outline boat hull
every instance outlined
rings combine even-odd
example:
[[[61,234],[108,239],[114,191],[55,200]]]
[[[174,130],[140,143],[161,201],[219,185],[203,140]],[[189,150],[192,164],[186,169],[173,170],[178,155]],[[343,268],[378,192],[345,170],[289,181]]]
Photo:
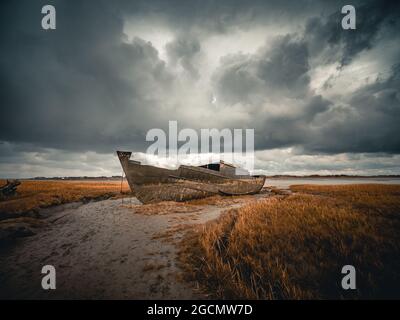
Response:
[[[241,195],[258,193],[263,187],[265,180],[265,176],[260,176],[241,178],[237,179],[220,174],[209,169],[189,166],[181,166],[176,170],[171,170],[147,165],[143,165],[136,161],[130,159],[131,153],[117,151],[117,153],[132,193],[143,203],[154,203],[162,201],[184,201],[208,197],[216,194],[227,195]]]

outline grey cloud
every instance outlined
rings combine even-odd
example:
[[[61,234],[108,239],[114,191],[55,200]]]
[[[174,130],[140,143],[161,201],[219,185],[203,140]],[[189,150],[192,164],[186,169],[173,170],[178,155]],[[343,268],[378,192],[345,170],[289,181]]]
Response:
[[[281,24],[295,23],[304,19],[323,10],[330,12],[338,10],[340,6],[336,1],[324,1],[323,3],[318,1],[300,0],[296,1],[288,0],[250,0],[246,1],[240,0],[224,0],[220,1],[210,0],[173,0],[131,1],[121,0],[117,2],[119,7],[123,8],[126,16],[131,18],[147,16],[151,19],[160,20],[165,23],[177,33],[184,31],[187,32],[193,32],[204,31],[204,33],[227,33],[239,28],[242,29],[248,29],[255,25],[265,25],[266,23]],[[360,1],[355,0],[356,3]]]
[[[308,19],[305,29],[305,36],[313,52],[317,54],[326,53],[323,58],[324,62],[331,63],[334,59],[338,58],[341,66],[347,65],[361,52],[372,48],[379,41],[387,37],[392,37],[399,27],[399,22],[398,18],[400,9],[400,4],[396,1],[368,1],[355,4],[356,12],[356,30],[344,30],[341,26],[341,21],[344,15],[339,10],[331,14],[327,18],[321,17],[313,17]]]
[[[257,150],[267,149],[295,146],[301,147],[303,152],[312,151],[308,149],[310,144],[318,138],[321,129],[324,125],[320,122],[319,117],[329,111],[333,105],[331,101],[325,99],[319,95],[304,98],[304,102],[296,100],[292,103],[298,103],[292,107],[297,109],[290,115],[268,115],[263,117],[260,121],[256,123],[256,130],[258,133],[256,139]]]
[[[16,34],[6,34],[6,44],[1,55],[0,66],[1,74],[0,81],[3,88],[1,95],[2,103],[0,122],[0,140],[35,143],[39,146],[73,149],[104,151],[119,145],[143,144],[145,132],[159,121],[154,119],[164,95],[169,92],[173,78],[167,69],[164,62],[159,59],[157,50],[148,42],[137,38],[129,43],[124,39],[122,17],[114,12],[110,3],[101,1],[95,5],[90,0],[77,3],[59,1],[55,3],[58,13],[58,26],[56,31],[46,32],[40,29],[40,15],[34,17],[37,19],[33,25],[33,18],[21,19],[3,18],[9,21],[7,29]],[[22,10],[41,13],[39,4],[28,2]]]
[[[398,67],[394,67],[392,75],[386,81],[378,80],[372,84],[361,88],[355,92],[348,98],[348,107],[337,107],[326,113],[320,121],[324,121],[325,125],[321,128],[318,138],[314,142],[309,144],[310,149],[333,153],[350,151],[355,152],[375,152],[400,153],[400,129],[399,125],[400,117],[400,73]]]
[[[393,67],[391,76],[386,81],[378,80],[372,84],[363,86],[348,97],[342,97],[340,101],[330,101],[322,96],[314,94],[309,88],[310,80],[308,73],[310,57],[307,48],[308,43],[293,35],[288,35],[275,41],[270,50],[263,50],[253,55],[239,55],[226,57],[216,75],[218,93],[228,104],[236,104],[240,103],[252,113],[253,123],[257,133],[256,142],[257,149],[274,148],[293,146],[301,146],[305,152],[341,153],[346,152],[377,152],[400,153],[399,133],[400,98],[399,65]],[[283,112],[277,115],[268,111],[274,103],[279,103],[284,99],[289,112]],[[261,107],[266,103],[267,107]]]
[[[373,175],[400,174],[400,169],[399,164],[400,156],[382,153],[378,154],[372,153],[360,153],[356,154],[348,153],[344,153],[332,155],[316,154],[299,154],[287,149],[276,149],[257,152],[256,157],[256,167],[265,169],[258,172],[272,175],[275,174],[292,174],[296,175],[309,174],[336,174],[359,175]]]
[[[178,64],[191,75],[195,79],[199,78],[199,72],[196,65],[196,59],[199,55],[201,49],[201,45],[195,36],[185,34],[177,37],[174,41],[170,42],[166,45],[166,49],[169,59],[174,66]]]
[[[310,80],[308,73],[309,69],[309,56],[306,42],[295,35],[287,35],[276,39],[266,47],[261,48],[258,52],[252,55],[232,55],[224,58],[220,67],[214,76],[218,97],[229,104],[241,104],[252,116],[252,122],[247,124],[256,128],[256,149],[285,147],[293,145],[302,145],[313,139],[311,126],[317,116],[327,111],[332,103],[319,95],[314,95],[309,88]],[[283,101],[288,111],[273,110]]]
[[[292,36],[288,35],[279,39],[273,44],[273,48],[263,53],[258,63],[258,76],[265,81],[266,85],[278,90],[286,89],[291,93],[304,93],[309,85],[310,79],[307,73],[309,70],[309,58],[307,45],[304,41],[300,41]]]
[[[48,148],[40,148],[33,146],[14,144],[4,143],[0,145],[0,174],[2,178],[29,178],[37,176],[55,177],[66,176],[109,176],[121,174],[121,168],[117,157],[115,153],[109,153],[101,154],[93,152],[73,152],[64,150]]]
[[[259,134],[257,146],[261,149],[266,148],[274,148],[282,146],[301,146],[305,152],[334,154],[347,152],[362,153],[384,152],[396,154],[400,153],[400,128],[398,124],[400,120],[400,85],[398,72],[394,72],[392,76],[385,81],[378,81],[370,85],[362,87],[341,104],[336,104],[319,96],[314,96],[301,108],[301,112],[297,115],[291,116],[267,116],[259,126]]]
[[[260,103],[260,97],[281,95],[279,96],[302,97],[307,94],[310,79],[307,73],[309,69],[307,44],[304,41],[297,39],[295,35],[288,35],[276,38],[268,48],[264,47],[259,50],[256,54],[250,55],[246,55],[240,54],[228,56],[223,59],[221,65],[214,75],[214,79],[218,90],[217,95],[229,104],[233,104],[242,102],[247,104],[249,103],[253,104]]]
[[[262,89],[263,84],[261,80],[257,75],[257,70],[254,59],[249,55],[237,54],[225,57],[221,60],[221,64],[213,76],[214,81],[218,98],[228,104],[235,104],[240,102],[247,103],[251,103],[254,98]]]

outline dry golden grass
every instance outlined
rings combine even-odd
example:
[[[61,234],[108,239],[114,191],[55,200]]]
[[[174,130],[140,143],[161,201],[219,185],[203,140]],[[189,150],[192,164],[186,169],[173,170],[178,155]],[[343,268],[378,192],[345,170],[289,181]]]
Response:
[[[270,190],[268,191],[275,195],[286,195],[290,194],[290,191],[289,190],[285,190],[277,188],[277,187],[272,186],[266,189]]]
[[[334,186],[302,185],[295,185],[290,187],[293,192],[301,192],[309,194],[323,196],[333,198],[338,202],[343,203],[350,204],[355,207],[371,214],[378,214],[382,213],[386,216],[391,214],[398,216],[400,197],[400,187],[396,185],[366,184],[362,184],[358,185],[338,185]]]
[[[120,181],[65,181],[53,180],[39,181],[27,180],[22,182],[20,186],[18,186],[16,195],[0,202],[0,220],[2,214],[16,214],[60,204],[103,197],[115,196],[120,194]],[[123,192],[128,192],[129,190],[127,183],[123,183]],[[0,185],[6,184],[4,180],[0,180]]]
[[[287,299],[400,298],[400,186],[366,185],[351,186],[296,186],[291,189],[299,193],[284,197],[274,197],[248,205],[238,210],[232,210],[188,236],[182,243],[180,258],[189,280],[196,281],[214,298]],[[347,264],[354,265],[357,271],[357,290],[344,291],[341,287],[341,268]]]

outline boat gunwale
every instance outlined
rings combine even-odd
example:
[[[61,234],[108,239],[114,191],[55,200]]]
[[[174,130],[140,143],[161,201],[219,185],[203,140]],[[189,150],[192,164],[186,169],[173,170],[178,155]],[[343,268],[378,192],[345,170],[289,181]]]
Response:
[[[154,168],[167,171],[178,173],[180,168],[191,170],[195,172],[198,172],[203,173],[230,180],[244,180],[248,179],[249,180],[266,177],[265,175],[254,175],[256,176],[250,175],[244,177],[242,175],[241,178],[233,177],[226,176],[216,172],[213,170],[207,168],[192,166],[185,165],[181,165],[176,169],[171,169],[150,165],[146,164],[142,164],[139,162],[128,158],[128,162],[131,164],[138,166],[150,168]],[[157,176],[152,176],[155,177]]]

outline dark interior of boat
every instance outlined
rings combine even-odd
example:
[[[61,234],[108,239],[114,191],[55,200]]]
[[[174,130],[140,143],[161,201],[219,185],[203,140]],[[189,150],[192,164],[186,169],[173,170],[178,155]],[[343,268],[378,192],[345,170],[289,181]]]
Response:
[[[208,164],[199,166],[200,167],[205,168],[216,171],[220,171],[220,163],[212,163]]]

